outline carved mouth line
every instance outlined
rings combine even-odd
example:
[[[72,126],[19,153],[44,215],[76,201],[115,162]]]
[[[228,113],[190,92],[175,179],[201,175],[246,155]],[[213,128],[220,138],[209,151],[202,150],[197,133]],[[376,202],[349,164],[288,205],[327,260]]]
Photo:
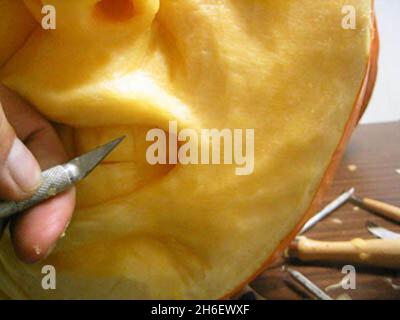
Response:
[[[137,126],[114,126],[112,127],[105,127],[72,129],[72,136],[71,140],[75,154],[83,154],[97,146],[107,142],[118,136],[126,136],[125,140],[87,177],[77,185],[77,207],[81,209],[100,205],[113,200],[125,197],[150,184],[157,182],[170,172],[176,165],[164,164],[151,165],[146,158],[146,150],[153,142],[146,142],[146,134],[152,128]]]

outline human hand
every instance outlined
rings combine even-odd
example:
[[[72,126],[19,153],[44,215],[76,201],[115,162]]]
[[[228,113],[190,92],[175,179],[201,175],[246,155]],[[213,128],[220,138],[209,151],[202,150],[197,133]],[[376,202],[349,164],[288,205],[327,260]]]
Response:
[[[47,120],[45,119],[26,102],[0,84],[0,199],[5,200],[21,200],[30,197],[40,185],[41,170],[45,169],[60,163],[66,162],[67,158],[65,151],[55,131]],[[60,237],[68,226],[75,206],[75,188],[69,190],[10,219],[10,230],[12,243],[17,256],[24,262],[33,263],[45,258],[52,250]],[[0,222],[0,236],[6,224],[4,220]]]

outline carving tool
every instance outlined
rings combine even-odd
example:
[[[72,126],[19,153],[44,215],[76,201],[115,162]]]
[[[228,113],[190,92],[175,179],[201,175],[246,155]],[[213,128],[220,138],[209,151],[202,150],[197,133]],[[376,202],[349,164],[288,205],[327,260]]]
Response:
[[[400,239],[400,234],[389,230],[376,224],[372,222],[368,221],[366,224],[366,226],[368,230],[370,233],[378,238],[383,239]]]
[[[285,268],[286,271],[290,274],[293,279],[310,292],[316,297],[321,300],[333,300],[331,297],[322,290],[306,277],[301,273],[297,271],[290,268]]]
[[[326,206],[319,212],[310,219],[308,220],[299,233],[299,235],[300,235],[304,233],[310,229],[316,224],[323,219],[329,215],[349,200],[354,193],[355,190],[356,189],[352,188],[346,192],[342,194],[337,198]]]
[[[107,156],[109,154],[120,144],[124,137],[121,137],[95,149],[64,164],[56,166],[42,172],[42,183],[36,192],[31,198],[21,201],[16,201],[0,202],[0,218],[4,219],[30,208],[70,188],[90,174]]]
[[[388,204],[381,201],[376,200],[368,198],[361,198],[357,197],[353,194],[350,199],[353,203],[363,208],[378,214],[389,219],[398,223],[400,223],[400,208],[393,205]]]
[[[286,251],[285,255],[290,258],[295,258],[301,261],[311,261],[354,264],[397,269],[400,269],[400,239],[371,239],[367,240],[361,239],[355,239],[348,241],[318,241],[309,239],[305,237],[298,237],[292,243]]]

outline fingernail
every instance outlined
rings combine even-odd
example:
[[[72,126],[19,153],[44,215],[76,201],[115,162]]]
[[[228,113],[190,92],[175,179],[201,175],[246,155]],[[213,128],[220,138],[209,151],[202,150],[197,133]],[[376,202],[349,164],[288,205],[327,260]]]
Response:
[[[37,162],[31,153],[23,143],[19,139],[15,139],[12,146],[7,160],[7,164],[9,172],[14,181],[23,193],[30,193],[37,189],[40,184],[41,178],[41,171],[39,166]]]

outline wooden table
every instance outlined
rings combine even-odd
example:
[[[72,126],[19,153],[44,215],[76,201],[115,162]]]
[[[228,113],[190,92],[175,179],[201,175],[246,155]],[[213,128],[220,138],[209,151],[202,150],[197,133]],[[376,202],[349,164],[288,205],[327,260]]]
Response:
[[[332,186],[324,199],[324,205],[333,200],[345,190],[355,186],[357,196],[372,198],[400,206],[400,172],[396,172],[400,169],[400,122],[394,123],[362,125],[358,127],[352,138]],[[342,266],[338,265],[303,264],[303,263],[290,262],[280,259],[253,282],[252,287],[260,294],[268,299],[309,299],[310,297],[305,291],[297,287],[287,274],[282,269],[283,264],[289,266],[301,272],[322,289],[340,282],[346,274],[341,274]],[[394,231],[400,232],[400,226],[381,218],[362,209],[355,208],[353,204],[347,203],[307,233],[307,237],[318,240],[350,240],[357,237],[367,239],[373,238],[364,226],[367,220],[377,223]],[[356,280],[357,288],[353,290],[345,290],[340,287],[332,290],[328,290],[329,295],[336,299],[344,294],[353,299],[400,299],[400,290],[395,290],[390,283],[391,280],[395,286],[400,284],[400,270],[396,271],[356,266]]]

